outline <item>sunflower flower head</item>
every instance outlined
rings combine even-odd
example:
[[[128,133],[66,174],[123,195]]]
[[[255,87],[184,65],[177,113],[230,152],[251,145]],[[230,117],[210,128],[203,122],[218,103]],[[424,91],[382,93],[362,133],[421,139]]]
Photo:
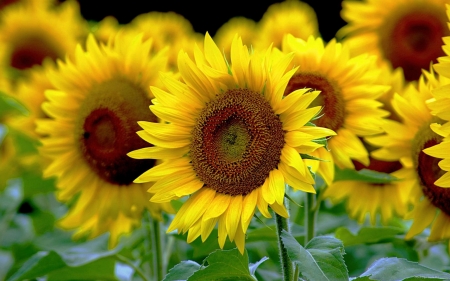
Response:
[[[162,52],[154,54],[151,50],[153,40],[143,40],[143,34],[120,32],[106,45],[98,45],[92,34],[87,38],[86,51],[78,44],[73,60],[69,59],[65,62],[58,61],[58,69],[46,72],[54,88],[45,92],[47,101],[43,103],[43,109],[48,118],[38,120],[37,132],[42,135],[40,153],[51,161],[44,171],[44,177],[57,176],[57,198],[64,202],[78,196],[76,202],[59,224],[65,229],[76,229],[75,237],[83,236],[94,237],[110,231],[110,248],[117,244],[120,235],[128,233],[141,222],[142,212],[146,209],[159,218],[161,211],[173,211],[169,203],[158,204],[149,202],[151,195],[146,192],[151,184],[134,184],[133,179],[156,163],[152,160],[140,161],[127,157],[126,153],[147,145],[135,133],[138,129],[137,121],[144,119],[158,120],[147,108],[154,96],[150,91],[149,86],[157,82],[158,72],[166,70],[167,58]]]
[[[233,40],[235,34],[239,34],[244,44],[248,46],[251,46],[256,37],[256,35],[259,25],[254,21],[250,19],[243,17],[234,17],[222,25],[217,31],[214,36],[214,40],[218,46],[228,58],[230,53],[231,44]]]
[[[227,237],[235,243],[242,254],[244,250],[245,234],[257,206],[263,216],[270,217],[269,206],[279,215],[287,217],[288,213],[284,206],[285,184],[289,185],[295,190],[314,192],[314,180],[300,153],[310,152],[321,146],[314,140],[334,135],[332,130],[308,125],[310,120],[318,114],[320,107],[307,108],[313,97],[320,93],[306,89],[299,90],[283,99],[284,90],[295,69],[286,71],[293,54],[275,58],[270,47],[266,52],[251,52],[236,35],[231,45],[231,62],[224,60],[222,53],[207,32],[204,42],[205,51],[195,49],[195,62],[184,52],[179,52],[178,63],[182,82],[162,76],[163,82],[168,91],[152,87],[157,100],[150,108],[155,115],[169,123],[139,122],[143,130],[137,134],[154,146],[134,151],[128,154],[133,158],[172,159],[147,171],[138,177],[135,182],[157,181],[148,191],[155,194],[150,201],[165,202],[191,195],[177,213],[168,230],[176,230],[183,233],[188,232],[188,243],[200,236],[205,240],[217,223],[219,244],[222,248]]]
[[[76,45],[81,37],[85,36],[87,29],[86,23],[81,16],[78,3],[74,1],[66,1],[58,6],[52,7],[47,2],[41,1],[40,5],[25,2],[20,5],[12,5],[5,8],[0,15],[0,67],[8,76],[10,80],[14,82],[19,78],[27,76],[30,69],[36,65],[41,65],[45,59],[55,60],[64,58],[68,54],[74,51]]]
[[[381,109],[382,103],[376,100],[390,88],[378,80],[380,72],[375,66],[373,57],[365,55],[351,56],[347,46],[332,40],[326,45],[321,38],[315,38],[311,36],[306,40],[289,35],[284,37],[282,50],[286,53],[294,52],[295,54],[292,64],[300,66],[289,81],[284,94],[288,96],[297,89],[310,88],[322,91],[320,95],[312,101],[313,105],[323,106],[321,118],[314,121],[317,126],[329,128],[338,134],[327,143],[330,153],[324,148],[317,149],[312,155],[328,161],[310,161],[313,169],[318,171],[328,185],[332,183],[334,176],[334,164],[341,168],[355,169],[353,161],[357,161],[365,165],[369,165],[369,155],[359,137],[374,135],[382,132],[380,122],[389,113]]]
[[[195,43],[201,43],[201,35],[195,32],[190,22],[181,15],[173,12],[158,12],[154,11],[147,13],[141,14],[134,18],[127,27],[138,32],[142,32],[144,35],[144,39],[154,38],[154,43],[153,50],[157,52],[168,46],[170,46],[168,58],[169,67],[176,69],[177,59],[178,52],[183,49],[191,54]]]
[[[319,34],[317,17],[313,8],[304,2],[296,0],[290,0],[279,3],[272,4],[263,15],[262,19],[258,23],[257,37],[255,40],[255,46],[259,48],[266,48],[273,43],[273,47],[281,48],[283,36],[287,34],[291,34],[296,37],[301,38],[306,40],[309,36],[318,36]]]
[[[422,69],[428,69],[431,62],[436,62],[437,58],[444,54],[441,48],[442,37],[450,35],[447,25],[448,19],[445,12],[445,4],[450,4],[448,0],[419,0],[415,1],[403,0],[398,1],[380,0],[373,0],[357,1],[345,0],[342,4],[341,16],[348,24],[338,31],[337,38],[343,38],[350,43],[352,51],[358,54],[365,52],[377,55],[380,63],[387,63],[394,68],[402,67],[406,80],[411,81],[418,80]]]
[[[409,192],[407,202],[413,205],[413,209],[405,215],[405,219],[413,219],[413,222],[406,236],[407,240],[418,234],[431,225],[431,229],[428,240],[435,241],[450,238],[450,231],[448,227],[450,220],[450,209],[448,203],[450,196],[448,188],[443,188],[436,185],[436,180],[442,177],[445,172],[439,163],[441,160],[425,153],[434,154],[437,150],[442,156],[441,146],[438,150],[435,145],[444,144],[442,135],[438,134],[437,128],[443,124],[443,120],[433,115],[425,102],[432,98],[432,93],[435,88],[440,87],[440,83],[446,83],[430,73],[424,73],[419,80],[418,86],[409,85],[402,94],[395,94],[392,100],[392,105],[402,121],[386,120],[383,126],[386,133],[383,135],[367,138],[371,144],[381,147],[372,153],[373,157],[387,161],[399,161],[402,165],[400,171],[404,190]]]

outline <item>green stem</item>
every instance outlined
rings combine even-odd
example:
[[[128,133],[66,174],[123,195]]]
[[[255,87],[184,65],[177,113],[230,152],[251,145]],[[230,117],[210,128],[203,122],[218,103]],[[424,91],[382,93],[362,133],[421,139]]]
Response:
[[[305,204],[304,208],[305,212],[305,241],[304,245],[306,245],[315,235],[315,226],[317,214],[316,201],[316,195],[312,193],[306,193]]]
[[[290,228],[288,219],[281,216],[275,213],[276,225],[277,234],[278,240],[278,247],[279,251],[280,261],[282,265],[282,270],[283,280],[286,281],[292,281],[294,270],[293,264],[289,257],[287,253],[287,251],[281,238],[282,231],[284,230],[288,232],[290,232]],[[284,204],[287,205],[287,200]],[[288,210],[287,206],[286,207]]]
[[[115,256],[117,260],[124,263],[128,265],[135,270],[136,273],[145,281],[149,281],[149,280],[142,270],[138,267],[134,265],[132,261],[131,261],[125,257],[118,254],[115,255]]]
[[[298,280],[299,278],[299,266],[297,265],[295,265],[294,277],[293,280]]]
[[[161,236],[160,223],[159,221],[152,218],[151,223],[152,221],[152,226],[151,230],[152,240],[153,262],[154,270],[155,274],[156,272],[157,280],[162,280],[164,276],[164,269],[162,255],[162,245]]]

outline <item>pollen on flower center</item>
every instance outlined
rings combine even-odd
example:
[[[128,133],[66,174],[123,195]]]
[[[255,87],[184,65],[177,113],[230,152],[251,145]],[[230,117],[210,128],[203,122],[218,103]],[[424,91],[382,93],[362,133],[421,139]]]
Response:
[[[296,73],[290,80],[285,91],[285,96],[298,89],[309,88],[321,91],[321,94],[311,103],[310,107],[319,106],[323,106],[323,116],[313,122],[320,127],[324,127],[336,131],[343,125],[345,116],[345,109],[344,100],[340,89],[334,82],[319,74],[313,73]]]
[[[410,12],[400,17],[394,23],[390,23],[391,26],[383,26],[380,30],[381,38],[380,42],[381,48],[385,56],[392,64],[394,68],[400,67],[404,70],[405,77],[408,81],[417,80],[421,74],[421,69],[428,69],[431,62],[436,62],[438,57],[445,55],[441,47],[442,43],[442,37],[449,35],[448,29],[446,25],[447,20],[444,12],[423,8],[425,9]]]
[[[153,166],[155,160],[136,160],[126,156],[129,151],[148,146],[135,132],[139,130],[137,120],[157,120],[148,109],[150,102],[143,90],[123,79],[114,79],[93,87],[91,91],[81,106],[79,122],[76,127],[76,132],[82,153],[89,166],[105,181],[118,185],[130,185],[136,177]]]
[[[270,172],[277,167],[280,161],[281,151],[285,144],[283,127],[279,118],[273,111],[269,103],[259,94],[246,89],[233,89],[221,94],[213,101],[209,102],[201,112],[197,123],[192,132],[193,138],[190,152],[193,168],[206,187],[212,188],[217,192],[233,196],[248,194],[255,189],[261,186],[268,177]]]
[[[242,158],[242,157],[246,151],[250,138],[246,125],[241,120],[237,119],[231,119],[230,121],[225,123],[217,129],[216,145],[218,149],[218,153],[220,158],[224,159],[229,162],[233,162],[237,161]]]
[[[436,134],[429,128],[429,124],[426,124],[416,135],[415,141],[413,143],[414,166],[420,179],[420,185],[424,194],[431,202],[435,206],[440,209],[448,215],[450,215],[450,189],[437,186],[433,183],[445,173],[438,165],[440,159],[430,156],[421,150],[434,146],[442,141],[442,137]]]
[[[52,59],[52,60],[56,60],[60,55],[49,43],[39,38],[28,38],[22,42],[17,43],[12,51],[10,65],[14,68],[20,70],[24,70],[32,67],[35,65],[41,65],[44,59],[48,57]]]

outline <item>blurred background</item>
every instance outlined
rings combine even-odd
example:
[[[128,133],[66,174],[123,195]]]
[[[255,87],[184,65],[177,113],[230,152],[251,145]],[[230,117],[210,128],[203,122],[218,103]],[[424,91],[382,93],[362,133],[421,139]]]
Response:
[[[240,16],[259,21],[264,13],[271,4],[284,1],[239,1],[235,0],[223,2],[219,1],[213,1],[205,2],[196,0],[192,1],[176,1],[172,0],[154,1],[141,1],[137,0],[119,1],[107,1],[103,0],[97,1],[79,0],[82,15],[88,20],[99,21],[109,15],[114,16],[120,23],[124,24],[128,23],[136,16],[142,13],[153,11],[167,12],[172,11],[181,15],[191,22],[195,31],[204,34],[208,31],[213,36],[219,27],[233,17]],[[343,26],[345,23],[340,16],[341,5],[342,1],[312,0],[305,0],[315,11],[317,15],[319,24],[319,30],[324,40],[328,41],[333,38],[339,28]]]

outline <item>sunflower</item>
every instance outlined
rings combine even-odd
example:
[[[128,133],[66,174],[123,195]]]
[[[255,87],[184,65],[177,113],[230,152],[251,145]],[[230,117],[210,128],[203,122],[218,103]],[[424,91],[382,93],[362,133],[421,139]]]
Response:
[[[108,42],[109,38],[113,38],[118,31],[120,30],[121,26],[116,18],[112,16],[108,16],[104,18],[101,21],[93,23],[90,29],[90,30],[94,35],[97,40],[105,44]]]
[[[255,40],[255,46],[261,48],[266,48],[272,43],[274,47],[281,48],[282,41],[285,34],[291,34],[297,37],[305,40],[311,35],[315,37],[319,35],[318,24],[317,18],[314,9],[306,3],[298,0],[288,0],[283,2],[272,4],[263,15],[261,20],[258,23],[258,30],[257,37]]]
[[[443,36],[450,35],[447,25],[448,20],[445,11],[445,4],[450,4],[449,0],[401,0],[397,1],[383,0],[371,0],[359,1],[343,0],[341,16],[348,24],[338,31],[337,37],[346,39],[356,54],[367,52],[377,55],[380,59],[380,63],[387,63],[394,68],[403,67],[405,78],[409,81],[418,80],[422,69],[428,69],[431,62],[436,62],[436,59],[444,54],[441,48]]]
[[[155,11],[147,13],[141,14],[134,18],[127,26],[128,27],[136,31],[144,33],[144,39],[151,38],[160,38],[154,42],[154,51],[159,51],[168,46],[170,46],[169,53],[169,66],[174,69],[176,69],[176,65],[178,52],[182,49],[189,52],[192,56],[194,44],[201,42],[201,35],[195,32],[190,22],[181,15],[173,12],[158,12]]]
[[[257,30],[257,23],[250,19],[243,17],[234,17],[220,27],[215,34],[213,39],[226,56],[229,57],[231,43],[236,33],[240,36],[244,44],[251,46],[256,36]]]
[[[438,165],[439,159],[427,155],[424,151],[442,142],[443,138],[431,129],[430,125],[434,123],[441,124],[442,120],[433,116],[426,105],[426,101],[432,97],[431,92],[437,86],[436,82],[440,82],[439,78],[427,79],[433,77],[428,73],[420,78],[417,88],[410,84],[402,95],[395,94],[392,100],[393,107],[401,118],[401,122],[386,120],[383,126],[387,134],[366,139],[371,143],[381,148],[371,154],[375,158],[387,161],[400,161],[402,168],[404,188],[411,191],[407,199],[413,204],[413,208],[404,218],[414,220],[406,236],[407,240],[423,231],[428,225],[433,224],[428,239],[432,241],[450,238],[450,232],[446,227],[450,221],[448,202],[450,195],[447,189],[436,186],[435,182],[444,172]]]
[[[150,108],[155,115],[170,123],[164,124],[143,121],[139,123],[144,130],[137,132],[142,138],[155,146],[134,151],[128,154],[133,158],[156,159],[172,159],[147,171],[138,177],[135,182],[156,181],[149,191],[155,194],[150,201],[165,202],[191,195],[183,205],[168,228],[168,233],[178,228],[178,232],[188,233],[188,243],[201,235],[203,242],[218,222],[218,243],[222,248],[227,237],[236,244],[242,254],[244,250],[245,233],[257,206],[263,216],[270,217],[268,206],[281,216],[288,217],[284,204],[285,183],[294,189],[314,193],[314,180],[299,153],[309,153],[322,146],[313,140],[334,135],[331,130],[308,125],[309,121],[320,111],[320,106],[307,108],[310,102],[319,95],[319,91],[299,90],[283,99],[284,88],[296,69],[285,72],[293,56],[289,55],[275,58],[270,47],[266,52],[250,52],[237,35],[232,42],[230,63],[223,59],[222,53],[207,32],[204,40],[205,52],[197,49],[195,64],[184,51],[178,56],[178,65],[183,82],[164,77],[163,81],[168,91],[152,88],[157,100]]]
[[[0,17],[0,68],[6,73],[13,83],[17,79],[28,75],[28,70],[37,65],[41,65],[45,59],[55,60],[64,58],[67,53],[73,52],[78,41],[87,31],[86,22],[82,19],[77,1],[66,1],[63,3],[50,9],[47,4],[37,5],[12,5],[2,10]]]
[[[377,216],[379,215],[381,219],[381,223],[385,225],[389,223],[390,219],[395,216],[400,217],[404,217],[408,209],[408,199],[409,189],[405,188],[405,182],[400,180],[395,180],[380,182],[371,182],[356,180],[340,180],[332,183],[324,192],[324,197],[329,199],[335,204],[345,201],[347,212],[350,217],[357,220],[362,225],[368,215],[373,226],[377,223]],[[408,85],[405,81],[402,69],[398,68],[394,70],[385,64],[381,69],[380,81],[383,85],[387,85],[391,88],[378,99],[383,104],[381,108],[389,112],[389,116],[385,117],[391,120],[401,121],[401,118],[397,114],[390,102],[395,93],[402,93]],[[370,152],[377,148],[368,143],[364,138],[360,138],[369,153],[369,165],[362,164],[357,161],[352,161],[356,170],[365,169],[382,173],[388,174],[393,178],[401,179],[405,177],[403,174],[402,166],[399,161],[381,161],[370,156]]]
[[[430,125],[432,130],[444,138],[443,141],[435,146],[425,149],[424,153],[433,157],[443,159],[443,160],[439,162],[439,167],[443,170],[447,172],[433,184],[437,186],[442,187],[450,187],[450,173],[449,175],[450,168],[448,164],[449,157],[446,153],[450,147],[450,121],[450,98],[449,94],[450,88],[450,72],[448,71],[450,66],[450,37],[445,37],[443,49],[447,56],[445,57],[438,58],[439,63],[433,66],[440,75],[441,80],[445,80],[440,87],[438,87],[432,92],[433,98],[427,101],[427,102],[432,114],[448,122],[441,126],[439,123]],[[450,18],[450,5],[447,5],[447,13]]]
[[[38,132],[42,135],[40,153],[52,161],[44,172],[44,177],[57,176],[57,198],[62,201],[68,201],[79,193],[79,198],[69,212],[60,222],[60,226],[67,229],[78,229],[74,237],[85,236],[92,238],[106,232],[110,232],[110,248],[115,246],[121,234],[129,233],[140,222],[144,209],[149,209],[153,216],[160,217],[163,210],[171,213],[172,209],[169,203],[158,204],[149,202],[151,195],[146,191],[152,184],[136,184],[132,181],[140,174],[155,164],[153,160],[138,161],[127,157],[125,153],[147,145],[135,133],[139,128],[136,122],[143,119],[158,120],[147,110],[153,96],[148,86],[157,82],[158,72],[165,71],[167,59],[163,53],[151,54],[152,40],[143,40],[141,35],[129,34],[120,31],[106,46],[99,47],[93,35],[87,36],[86,51],[78,44],[73,61],[69,59],[64,63],[58,60],[58,70],[47,71],[48,79],[52,82],[54,90],[46,90],[45,95],[48,100],[43,105],[43,109],[48,118],[38,120]]]
[[[334,164],[340,168],[354,169],[353,159],[367,166],[369,165],[369,155],[359,137],[377,134],[383,132],[380,125],[382,118],[389,113],[381,109],[382,103],[375,100],[385,93],[389,88],[385,85],[381,85],[378,79],[379,71],[374,64],[374,58],[363,55],[350,57],[348,48],[332,39],[326,46],[320,38],[309,37],[307,41],[288,35],[284,38],[282,49],[284,53],[295,52],[293,65],[301,65],[288,83],[284,94],[288,96],[295,90],[303,88],[311,88],[319,90],[321,94],[312,104],[323,105],[322,117],[315,121],[318,126],[329,128],[338,134],[328,142],[329,154],[324,147],[314,151],[314,156],[327,161],[309,161],[313,168],[318,171],[328,185],[332,183],[334,176]]]
[[[56,65],[51,61],[45,61],[42,66],[35,67],[30,71],[28,80],[22,80],[17,83],[16,91],[13,93],[13,97],[23,105],[25,106],[28,111],[27,115],[14,116],[6,120],[5,123],[9,126],[25,134],[34,139],[38,139],[38,135],[36,132],[36,120],[47,117],[41,107],[42,104],[45,100],[44,92],[48,89],[53,89],[53,86],[46,73],[49,71],[56,71]]]

